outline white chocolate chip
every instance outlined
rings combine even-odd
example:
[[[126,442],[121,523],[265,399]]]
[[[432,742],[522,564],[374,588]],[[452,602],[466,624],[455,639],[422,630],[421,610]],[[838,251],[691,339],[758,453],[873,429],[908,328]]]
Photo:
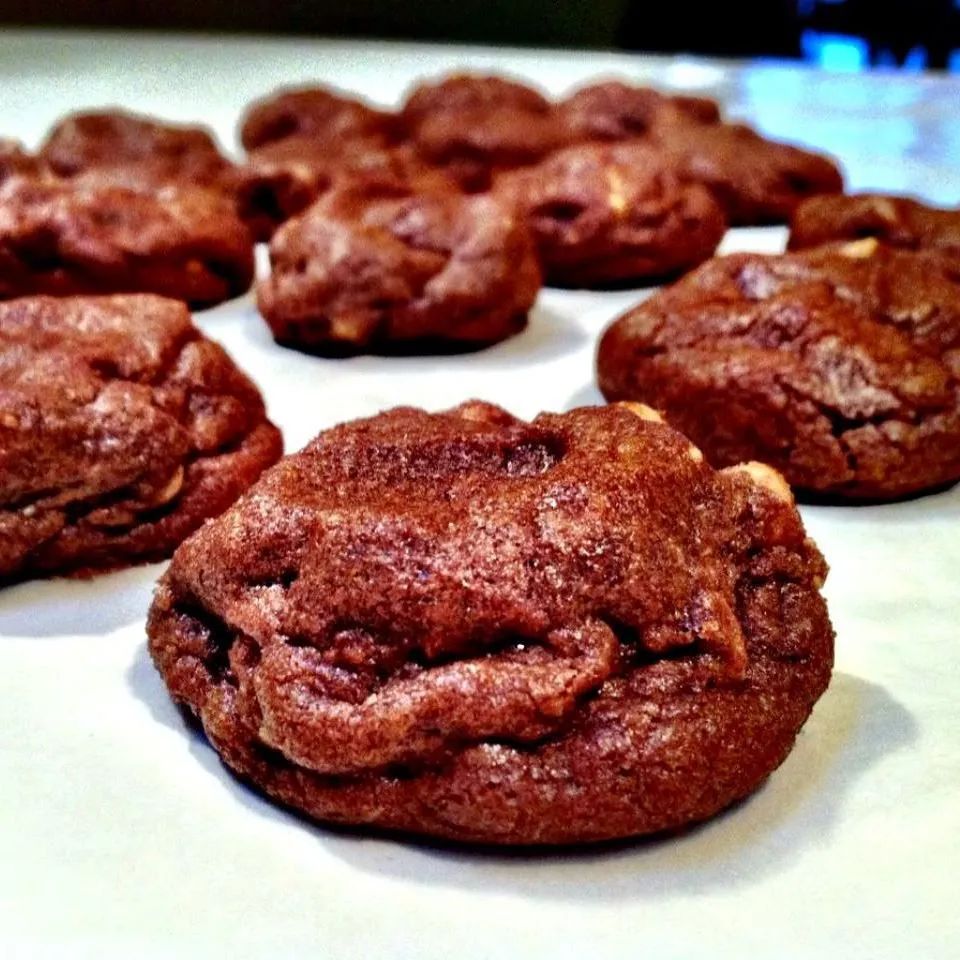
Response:
[[[891,201],[885,197],[877,197],[873,199],[872,205],[873,211],[877,213],[881,218],[890,223],[896,223],[898,219],[897,210]]]
[[[371,321],[367,318],[358,314],[347,314],[330,318],[330,335],[333,339],[351,342],[360,342],[371,326]]]
[[[645,404],[631,401],[620,401],[616,405],[629,411],[639,418],[647,421],[660,423],[664,422],[660,414],[654,409]]]
[[[784,478],[778,471],[766,464],[754,461],[748,461],[728,468],[723,472],[732,473],[745,473],[755,484],[764,488],[778,499],[792,505],[794,501],[792,491]]]
[[[180,491],[183,485],[184,479],[184,467],[180,465],[162,489],[150,501],[150,506],[159,506],[170,502]]]
[[[617,171],[611,168],[606,171],[606,177],[608,185],[608,204],[613,211],[619,214],[624,212],[627,207],[627,200],[624,188],[624,182]]]
[[[692,444],[688,448],[687,452],[688,458],[697,463],[703,462],[704,459],[702,451],[697,447]]]
[[[867,259],[875,254],[879,246],[879,241],[874,237],[867,237],[862,239],[850,242],[843,245],[840,249],[840,254],[851,259]]]

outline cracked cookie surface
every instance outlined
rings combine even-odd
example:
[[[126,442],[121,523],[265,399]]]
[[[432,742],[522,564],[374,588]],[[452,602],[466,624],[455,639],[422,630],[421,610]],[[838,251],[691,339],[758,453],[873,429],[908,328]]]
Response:
[[[279,343],[314,352],[468,349],[500,341],[522,329],[541,285],[540,271],[530,233],[511,208],[491,196],[464,196],[444,189],[413,192],[400,185],[365,183],[334,191],[279,229],[270,244],[271,276],[258,284],[258,305]]]
[[[598,356],[599,384],[608,400],[636,399],[651,404],[694,440],[717,466],[753,458],[773,465],[799,490],[838,499],[891,499],[942,486],[960,479],[960,275],[939,255],[893,250],[870,239],[781,256],[739,255],[713,260],[624,315],[603,335]]]
[[[222,511],[282,452],[278,430],[266,420],[261,395],[218,345],[201,336],[183,304],[149,295],[62,298],[32,297],[0,304],[0,582],[40,575],[101,569],[164,558],[206,518]]]
[[[246,226],[237,218],[232,203],[213,191],[170,185],[146,191],[101,182],[96,173],[69,180],[12,176],[0,185],[0,299],[40,293],[61,296],[74,294],[148,292],[181,299],[196,307],[208,306],[244,293],[252,282],[254,270],[253,240]]]
[[[634,142],[578,145],[555,153],[537,165],[503,175],[496,182],[496,192],[523,215],[535,238],[547,284],[565,287],[599,287],[662,279],[689,269],[711,256],[726,232],[726,219],[721,207],[705,187],[681,181],[653,147]]]
[[[404,407],[324,432],[298,454],[285,458],[227,512],[182,545],[159,585],[148,623],[151,653],[173,697],[196,715],[225,763],[269,795],[320,820],[369,825],[466,841],[506,844],[550,844],[594,841],[677,828],[708,817],[757,788],[788,754],[797,732],[830,679],[833,634],[819,589],[827,568],[802,526],[787,488],[771,469],[755,464],[715,472],[685,438],[643,410],[614,405],[521,421],[495,407],[475,401],[440,415]]]

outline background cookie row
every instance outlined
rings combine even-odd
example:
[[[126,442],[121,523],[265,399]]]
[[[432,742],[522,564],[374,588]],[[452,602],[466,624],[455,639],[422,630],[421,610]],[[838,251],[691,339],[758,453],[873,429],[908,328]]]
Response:
[[[202,127],[181,127],[118,111],[76,114],[58,123],[34,157],[8,142],[0,156],[0,294],[155,291],[203,307],[243,292],[253,279],[252,238],[269,238],[282,222],[302,213],[270,249],[278,283],[266,281],[259,301],[279,337],[293,343],[309,319],[313,345],[325,340],[342,349],[361,349],[391,340],[446,339],[467,343],[492,342],[518,326],[496,318],[486,330],[476,317],[511,284],[502,262],[510,262],[525,279],[513,293],[521,317],[532,300],[534,270],[553,285],[590,287],[642,283],[677,274],[710,256],[728,224],[782,221],[803,197],[843,187],[834,163],[805,151],[765,140],[742,126],[722,123],[717,105],[614,82],[589,86],[554,104],[530,87],[498,77],[461,75],[418,86],[398,113],[388,113],[335,91],[317,88],[281,92],[250,107],[241,126],[241,139],[250,152],[244,164],[232,164]],[[356,262],[374,261],[382,280],[352,291],[329,251],[346,243]],[[436,303],[417,304],[418,294],[449,267],[437,283],[444,320],[438,324]],[[490,277],[458,279],[465,258]],[[460,331],[455,299],[465,300],[472,316]],[[492,237],[474,227],[497,222]],[[305,299],[312,299],[311,318],[303,318]]]

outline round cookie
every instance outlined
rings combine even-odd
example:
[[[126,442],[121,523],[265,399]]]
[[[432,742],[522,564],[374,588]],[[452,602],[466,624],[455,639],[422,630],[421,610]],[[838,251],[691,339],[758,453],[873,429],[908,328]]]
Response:
[[[414,128],[429,116],[442,112],[456,113],[481,108],[511,107],[529,114],[545,114],[551,111],[551,104],[544,95],[535,89],[516,80],[501,76],[467,73],[457,73],[419,84],[409,93],[401,110],[401,120],[407,129]]]
[[[428,183],[455,188],[454,183],[425,165],[409,147],[390,147],[377,140],[349,139],[332,145],[308,136],[291,136],[254,149],[238,172],[235,191],[238,213],[258,239],[269,240],[279,225],[304,210],[336,185],[352,182],[374,182],[409,186]]]
[[[103,297],[27,298],[0,304],[0,583],[40,575],[101,569],[164,558],[205,519],[221,512],[281,454],[281,436],[267,420],[259,393],[219,346],[200,335],[183,303],[147,295]]]
[[[843,188],[842,176],[836,164],[825,156],[787,144],[766,139],[747,127],[733,124],[688,124],[657,126],[652,138],[664,155],[665,162],[672,166],[681,178],[703,184],[712,190],[724,208],[732,225],[739,226],[760,225],[787,221],[800,202],[811,196],[841,192]]]
[[[258,305],[279,343],[300,349],[329,354],[470,349],[502,340],[522,329],[541,285],[540,272],[530,233],[509,207],[491,196],[465,196],[445,190],[418,192],[386,184],[368,183],[335,190],[278,230],[270,245],[271,275],[258,284]]]
[[[848,196],[843,195],[815,197],[802,203],[795,211],[790,223],[789,249],[803,249],[833,242],[874,237],[886,244],[910,250],[927,250],[936,251],[951,259],[956,268],[960,269],[960,208],[946,209],[932,207],[909,198],[874,194]]]
[[[888,500],[936,488],[960,479],[960,276],[940,255],[898,251],[869,240],[780,256],[743,254],[714,260],[625,314],[603,335],[598,354],[599,384],[608,400],[639,400],[662,410],[667,420],[690,436],[717,466],[754,458],[769,463],[804,493],[836,500]]]
[[[674,93],[667,95],[672,104],[677,108],[688,118],[701,123],[710,124],[723,122],[723,114],[720,102],[710,97]]]
[[[569,142],[570,138],[552,104],[538,92],[521,84],[498,77],[461,74],[416,87],[405,104],[401,115],[407,134],[423,158],[429,163],[441,168],[467,191],[476,192],[488,189],[496,172],[536,162],[550,152]]]
[[[476,401],[441,415],[403,408],[329,430],[272,470],[229,511],[182,545],[158,587],[148,621],[149,649],[174,699],[198,716],[211,743],[232,769],[273,798],[318,819],[490,844],[571,844],[673,830],[704,819],[753,792],[786,757],[802,724],[830,679],[833,635],[820,589],[827,567],[805,533],[785,483],[758,463],[715,472],[679,432],[621,407],[591,408],[524,422]]]
[[[62,119],[51,131],[39,152],[40,157],[60,176],[69,177],[91,171],[100,171],[115,182],[143,187],[161,186],[172,182],[227,191],[234,166],[221,153],[211,133],[205,127],[175,125],[121,110],[72,114]]]
[[[245,293],[254,278],[253,241],[246,226],[237,218],[232,203],[213,191],[167,186],[145,192],[100,182],[94,173],[69,180],[11,177],[0,185],[0,299],[32,294],[68,295],[82,293],[150,292],[181,299],[199,308]]]
[[[574,139],[585,140],[618,141],[647,136],[662,127],[689,124],[716,123],[720,122],[720,111],[716,102],[705,98],[666,95],[654,89],[612,80],[586,86],[575,91],[558,104],[557,109],[562,123]]]
[[[244,148],[249,151],[294,136],[308,137],[329,144],[336,144],[352,139],[391,141],[397,138],[398,130],[396,117],[331,88],[317,87],[283,88],[256,102],[248,108],[241,123],[240,136]]]
[[[497,192],[522,213],[534,236],[547,284],[564,287],[600,287],[646,282],[677,274],[711,257],[726,231],[726,219],[720,206],[705,187],[680,181],[655,149],[635,141],[611,144],[583,144],[558,151],[539,164],[501,176],[496,183]]]

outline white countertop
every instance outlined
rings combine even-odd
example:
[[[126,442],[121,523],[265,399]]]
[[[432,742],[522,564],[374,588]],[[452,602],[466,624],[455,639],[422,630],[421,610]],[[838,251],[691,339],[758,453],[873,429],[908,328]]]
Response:
[[[958,598],[960,488],[901,504],[869,508],[804,508],[804,518],[833,567],[826,591],[838,635],[835,677],[786,763],[754,798],[686,835],[603,850],[536,856],[477,854],[331,832],[276,809],[234,781],[173,708],[144,651],[143,621],[158,564],[84,581],[31,582],[0,594],[0,957],[162,957],[483,958],[826,958],[960,957],[955,878],[960,862],[960,604]],[[178,120],[205,120],[229,146],[243,103],[281,83],[325,80],[392,104],[417,75],[470,67],[508,70],[558,92],[598,74],[616,73],[727,99],[732,113],[773,134],[839,153],[853,187],[907,190],[943,203],[960,203],[960,80],[943,78],[817,74],[802,68],[747,67],[597,53],[486,50],[399,44],[244,38],[187,38],[5,31],[0,37],[0,133],[35,143],[58,114],[85,106],[117,104]],[[326,425],[404,401],[439,409],[473,395],[496,401],[521,415],[595,402],[592,353],[603,324],[639,295],[545,291],[525,334],[468,357],[320,360],[275,347],[247,296],[197,318],[259,382],[292,450]],[[725,241],[728,249],[780,249],[783,230],[738,230]]]

